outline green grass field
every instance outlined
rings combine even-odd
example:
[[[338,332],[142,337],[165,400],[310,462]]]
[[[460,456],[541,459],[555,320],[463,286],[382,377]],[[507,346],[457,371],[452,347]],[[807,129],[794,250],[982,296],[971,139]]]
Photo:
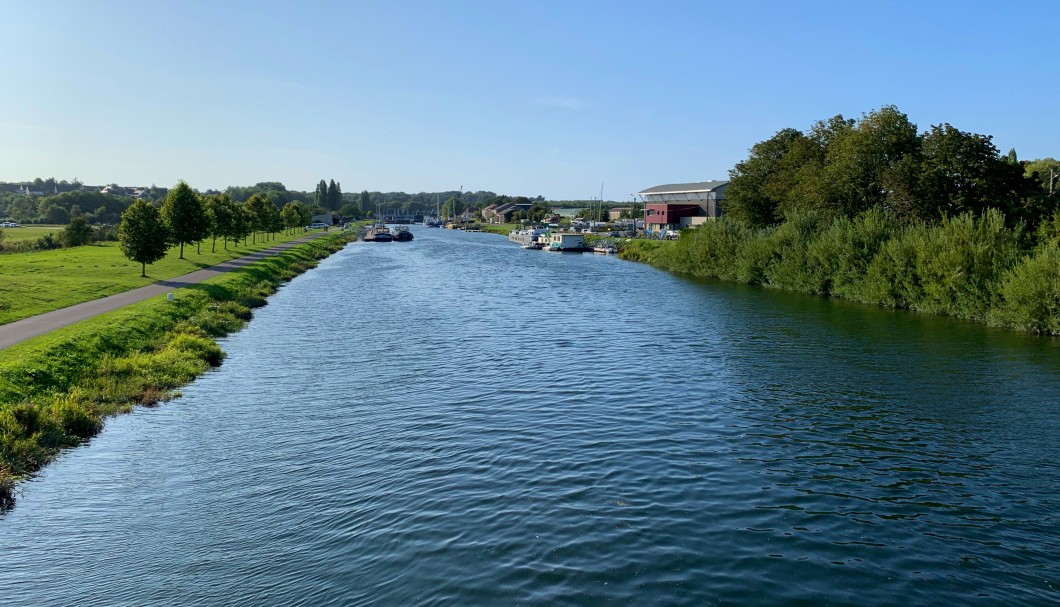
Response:
[[[49,233],[53,233],[57,238],[65,226],[59,225],[24,225],[23,227],[11,228],[0,228],[3,232],[5,242],[6,241],[14,242],[28,240],[34,240]]]
[[[227,252],[218,241],[216,253],[210,253],[210,241],[203,242],[200,255],[196,253],[196,246],[185,246],[185,260],[178,259],[179,251],[175,246],[163,260],[147,267],[148,278],[140,278],[140,265],[123,257],[117,243],[111,242],[72,248],[0,255],[0,325],[39,314],[129,290],[201,269],[303,236],[304,232],[299,231],[290,236],[280,235],[272,241],[244,246],[231,243]],[[32,228],[9,229],[15,231]]]

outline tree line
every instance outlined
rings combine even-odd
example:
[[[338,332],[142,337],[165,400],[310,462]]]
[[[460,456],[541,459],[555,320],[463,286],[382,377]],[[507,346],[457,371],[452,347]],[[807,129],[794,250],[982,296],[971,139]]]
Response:
[[[182,181],[169,191],[161,206],[157,207],[143,200],[136,200],[122,214],[118,232],[119,245],[124,256],[142,265],[142,276],[146,276],[146,265],[162,260],[171,246],[180,246],[180,259],[184,259],[184,247],[194,243],[198,248],[204,239],[212,239],[211,250],[215,252],[218,238],[227,251],[229,242],[267,240],[283,230],[291,231],[309,224],[312,219],[312,208],[299,201],[286,202],[281,209],[268,197],[260,193],[251,194],[244,202],[236,202],[227,192],[203,196]]]
[[[725,193],[726,215],[758,227],[776,224],[797,214],[812,211],[826,217],[852,217],[874,208],[886,209],[901,221],[937,221],[967,212],[978,215],[991,208],[1002,211],[1012,226],[1022,222],[1033,230],[1052,209],[1050,189],[1052,179],[1045,169],[1051,165],[1056,169],[1056,160],[1049,159],[1032,163],[1018,161],[1014,150],[1002,156],[989,136],[965,132],[947,124],[933,125],[924,133],[894,106],[886,106],[854,120],[839,115],[817,122],[806,133],[789,127],[751,148],[748,158],[737,164],[730,174],[730,185]]]

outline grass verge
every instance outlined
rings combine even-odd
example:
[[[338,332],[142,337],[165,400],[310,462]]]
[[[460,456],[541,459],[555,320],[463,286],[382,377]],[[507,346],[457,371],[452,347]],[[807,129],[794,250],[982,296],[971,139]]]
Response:
[[[214,339],[240,329],[251,317],[252,309],[266,304],[266,298],[284,282],[315,266],[323,258],[344,247],[349,236],[340,234],[311,241],[231,273],[177,291],[174,301],[157,298],[120,309],[6,349],[0,365],[0,511],[14,505],[16,482],[40,469],[63,449],[78,445],[101,431],[106,416],[129,411],[136,405],[149,405],[168,399],[176,388],[185,385],[211,367],[220,365],[225,355]]]
[[[140,287],[208,267],[302,237],[304,233],[300,231],[290,235],[279,234],[276,238],[247,244],[229,243],[227,252],[220,241],[216,243],[216,252],[211,252],[212,243],[204,240],[199,254],[194,246],[185,246],[185,259],[179,259],[178,249],[174,246],[163,260],[149,266],[147,279],[140,277],[140,264],[130,261],[123,256],[116,241],[70,248],[0,255],[0,304],[0,325]]]

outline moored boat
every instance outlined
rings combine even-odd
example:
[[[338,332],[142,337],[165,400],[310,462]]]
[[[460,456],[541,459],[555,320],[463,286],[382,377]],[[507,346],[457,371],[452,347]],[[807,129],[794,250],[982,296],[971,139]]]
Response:
[[[364,241],[369,242],[390,242],[394,239],[388,227],[382,224],[376,224],[368,229],[364,237]]]
[[[392,232],[392,237],[394,241],[405,242],[413,240],[413,234],[409,228],[403,225],[397,225]]]

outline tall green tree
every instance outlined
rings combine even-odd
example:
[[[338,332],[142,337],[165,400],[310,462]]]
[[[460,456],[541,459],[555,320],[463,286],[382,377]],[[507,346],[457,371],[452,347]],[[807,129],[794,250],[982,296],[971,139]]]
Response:
[[[254,236],[254,241],[256,244],[257,232],[265,233],[269,231],[273,225],[272,214],[277,211],[276,206],[264,196],[259,194],[254,194],[248,199],[245,204],[251,229]]]
[[[164,259],[169,246],[169,231],[158,209],[142,200],[137,200],[122,214],[118,232],[119,247],[126,258],[142,264],[141,276],[146,277],[146,265]]]
[[[317,186],[314,201],[317,206],[326,207],[328,203],[328,185],[325,180],[321,179]]]
[[[360,209],[362,214],[366,213],[371,210],[370,196],[369,191],[365,190],[360,193],[359,203]]]
[[[169,230],[174,243],[180,245],[180,259],[184,259],[184,245],[195,242],[199,242],[209,234],[209,222],[200,196],[184,181],[180,181],[167,195],[161,210],[162,216]]]
[[[331,211],[338,210],[342,205],[342,195],[340,185],[333,180],[331,180],[327,189],[327,203],[326,208]]]
[[[287,231],[288,235],[296,228],[300,226],[305,226],[301,222],[302,215],[299,211],[299,207],[302,207],[301,203],[295,202],[291,202],[286,204],[280,212],[280,216]]]
[[[232,201],[228,193],[207,197],[205,206],[210,225],[210,234],[212,238],[212,253],[216,248],[216,240],[220,237],[223,241],[224,249],[227,250],[228,240],[237,240],[240,236],[236,224],[239,211],[238,205]]]
[[[74,247],[88,244],[94,240],[94,233],[92,228],[84,216],[77,216],[70,220],[70,223],[62,231],[60,238],[64,247]]]

